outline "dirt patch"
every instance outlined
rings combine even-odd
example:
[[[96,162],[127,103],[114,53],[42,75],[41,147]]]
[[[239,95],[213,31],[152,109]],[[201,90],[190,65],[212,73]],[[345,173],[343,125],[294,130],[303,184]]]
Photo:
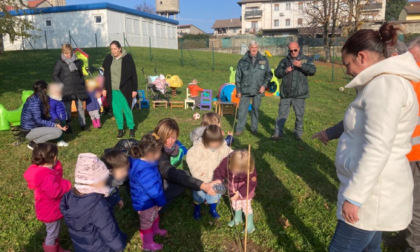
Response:
[[[244,240],[241,241],[241,242],[238,240],[226,240],[223,245],[223,251],[226,252],[244,252],[243,243],[244,245]],[[247,252],[259,252],[264,251],[261,247],[251,241],[248,240],[247,247]]]

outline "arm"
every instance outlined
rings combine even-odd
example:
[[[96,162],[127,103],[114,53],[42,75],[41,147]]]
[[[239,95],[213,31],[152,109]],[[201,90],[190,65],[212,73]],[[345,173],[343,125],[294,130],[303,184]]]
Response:
[[[130,91],[135,92],[139,91],[138,90],[138,79],[137,75],[136,66],[134,60],[130,54],[130,58],[132,67],[132,90]]]
[[[302,64],[301,69],[301,70],[305,75],[309,76],[313,76],[316,72],[316,67],[313,62],[312,58],[308,57],[307,58],[307,62]]]
[[[226,157],[219,165],[215,170],[213,176],[213,180],[215,181],[219,180],[223,182],[227,176],[227,170],[228,158],[230,157]]]
[[[58,111],[57,117],[62,121],[66,121],[67,119],[67,117],[65,107],[63,103],[61,102],[60,102],[57,107],[57,111]]]
[[[56,61],[53,71],[52,77],[53,81],[57,82],[61,82],[60,78],[61,70],[60,59]]]
[[[328,140],[332,140],[340,138],[344,131],[344,126],[343,121],[340,121],[340,122],[333,126],[325,130],[328,138]]]
[[[242,74],[239,62],[238,64],[235,77],[235,82],[237,94],[241,94],[242,93],[241,86]]]
[[[33,104],[28,108],[31,114],[32,114],[35,121],[36,125],[38,125],[46,127],[55,127],[55,123],[47,120],[42,119],[41,113],[42,114],[41,108],[41,104],[40,103],[38,104]]]
[[[266,60],[267,63],[266,64],[265,71],[264,80],[262,84],[263,87],[264,85],[264,88],[267,88],[268,84],[271,80],[273,77],[273,75],[270,67],[269,62],[270,61]]]
[[[53,175],[50,175],[46,177],[45,178],[40,186],[40,188],[49,198],[54,199],[60,198],[67,192],[71,189],[71,185],[70,181],[61,178],[57,181]]]
[[[283,78],[287,73],[286,70],[287,66],[286,63],[286,59],[282,59],[284,60],[281,60],[279,64],[275,70],[275,76],[279,79]]]
[[[197,85],[197,91],[202,92],[205,90]]]

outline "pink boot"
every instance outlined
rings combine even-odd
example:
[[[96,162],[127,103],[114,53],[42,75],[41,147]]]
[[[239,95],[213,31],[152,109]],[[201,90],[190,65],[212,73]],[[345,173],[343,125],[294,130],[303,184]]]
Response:
[[[96,125],[98,129],[99,129],[103,128],[101,127],[101,123],[100,119],[96,119]]]
[[[158,217],[154,222],[152,226],[153,234],[155,235],[166,236],[167,234],[167,230],[161,229],[159,227],[160,218]]]
[[[144,230],[140,230],[140,236],[142,240],[143,244],[143,251],[158,251],[162,249],[163,247],[163,245],[155,243],[153,239],[153,231],[151,227],[150,229]]]
[[[93,119],[92,122],[93,127],[96,128],[97,128],[97,124],[96,119]]]
[[[61,247],[59,243],[59,239],[56,239],[57,248],[57,252],[71,252],[68,250],[66,250]]]

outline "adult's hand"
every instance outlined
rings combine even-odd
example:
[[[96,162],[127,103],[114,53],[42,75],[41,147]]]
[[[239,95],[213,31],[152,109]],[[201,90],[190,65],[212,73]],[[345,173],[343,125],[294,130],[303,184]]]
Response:
[[[353,224],[360,220],[359,219],[357,214],[359,209],[359,207],[353,204],[346,200],[343,205],[342,208],[342,215],[344,219],[348,222],[352,224]]]
[[[137,92],[135,91],[133,91],[132,94],[132,98],[135,98],[137,96]]]
[[[63,131],[65,131],[69,128],[66,126],[62,127],[60,124],[56,124],[56,127],[62,130]]]
[[[241,99],[241,93],[237,93],[236,97],[239,99]]]
[[[213,186],[213,185],[217,183],[213,182],[210,182],[212,183],[202,183],[202,186],[201,184],[200,189],[207,193],[208,194],[212,196],[216,195],[217,193],[214,191]]]
[[[325,145],[327,145],[329,141],[329,139],[327,135],[326,130],[321,130],[323,131],[320,131],[316,133],[312,136],[312,139],[316,139],[316,138],[320,141]]]
[[[286,73],[292,72],[293,70],[294,69],[290,66],[286,68]]]
[[[260,94],[261,92],[261,94],[265,92],[265,87],[263,86],[262,85],[259,91]]]
[[[300,68],[302,66],[302,62],[299,60],[294,60],[293,63],[294,66]]]
[[[108,91],[104,90],[103,89],[102,94],[105,98],[107,96],[107,92]]]

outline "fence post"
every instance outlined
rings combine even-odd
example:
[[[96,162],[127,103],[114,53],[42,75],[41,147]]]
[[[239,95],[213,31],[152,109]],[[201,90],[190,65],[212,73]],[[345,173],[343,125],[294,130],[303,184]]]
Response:
[[[149,58],[151,62],[153,58],[152,55],[152,47],[151,42],[151,38],[149,35]]]
[[[184,67],[184,63],[183,50],[183,40],[181,37],[181,49],[180,47],[181,51],[181,66]]]
[[[71,46],[71,33],[69,29],[69,43]]]
[[[330,57],[332,66],[332,70],[331,75],[332,73],[331,78],[331,82],[334,82],[334,65],[333,58],[331,56],[331,51],[330,53]],[[334,53],[334,46],[332,46],[332,49]]]
[[[215,69],[215,55],[213,43],[212,41],[212,71],[216,70]]]
[[[45,43],[47,51],[48,49],[48,44],[47,35],[46,31],[44,31]]]
[[[95,44],[96,48],[98,48],[97,39],[97,34],[95,32]]]

